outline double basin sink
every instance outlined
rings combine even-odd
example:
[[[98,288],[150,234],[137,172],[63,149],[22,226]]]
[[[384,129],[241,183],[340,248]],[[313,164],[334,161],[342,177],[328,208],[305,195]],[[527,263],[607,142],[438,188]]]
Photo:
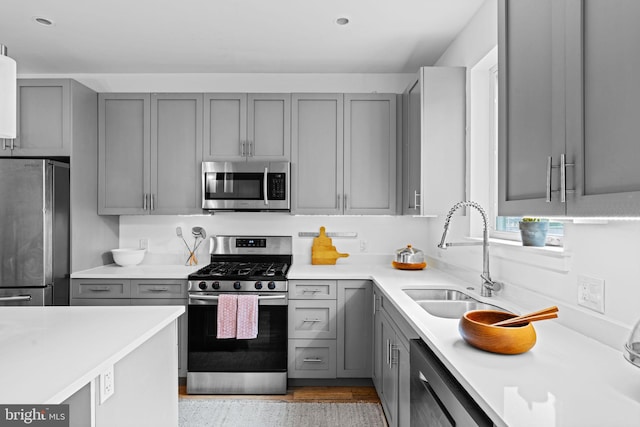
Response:
[[[444,318],[459,319],[465,312],[473,310],[489,310],[508,311],[498,306],[482,302],[461,291],[449,289],[403,289],[404,293],[416,302],[420,307],[433,316]]]

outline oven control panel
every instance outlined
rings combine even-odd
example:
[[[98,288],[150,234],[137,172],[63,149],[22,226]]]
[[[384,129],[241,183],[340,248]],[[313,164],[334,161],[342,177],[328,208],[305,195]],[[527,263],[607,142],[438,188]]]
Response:
[[[259,291],[288,292],[288,282],[281,280],[260,280],[256,281],[208,280],[193,280],[188,282],[188,291],[191,292],[214,291],[227,292],[244,292]]]

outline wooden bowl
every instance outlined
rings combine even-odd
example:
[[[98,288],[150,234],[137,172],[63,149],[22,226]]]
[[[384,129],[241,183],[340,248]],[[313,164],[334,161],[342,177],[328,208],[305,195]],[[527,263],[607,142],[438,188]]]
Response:
[[[459,331],[464,340],[471,345],[480,349],[494,353],[505,354],[518,354],[523,353],[531,349],[536,344],[536,333],[531,323],[521,326],[506,327],[498,326],[493,326],[490,324],[518,316],[515,314],[492,310],[476,310],[467,312],[461,318],[459,324]]]

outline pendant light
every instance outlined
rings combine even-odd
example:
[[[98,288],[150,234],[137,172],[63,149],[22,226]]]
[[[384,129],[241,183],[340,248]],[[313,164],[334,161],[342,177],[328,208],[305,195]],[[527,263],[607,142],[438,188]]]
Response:
[[[0,44],[0,139],[16,139],[16,61],[7,56],[7,49],[5,45]]]

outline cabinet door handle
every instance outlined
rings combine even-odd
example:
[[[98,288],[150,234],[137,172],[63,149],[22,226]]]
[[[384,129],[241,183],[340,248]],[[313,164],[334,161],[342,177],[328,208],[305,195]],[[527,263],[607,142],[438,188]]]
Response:
[[[417,209],[422,206],[418,202],[418,197],[422,196],[421,195],[421,194],[414,190],[414,208]]]
[[[147,200],[148,194],[145,193],[143,196],[143,210],[145,210],[146,211],[148,207],[148,198]]]
[[[399,356],[398,358],[399,353],[399,349],[397,345],[393,344],[392,343],[390,350],[391,355],[390,358],[390,366],[396,365],[398,362]]]
[[[336,195],[336,199],[337,209],[340,210],[341,208],[341,195],[339,194]]]
[[[546,174],[546,202],[549,203],[552,201],[551,196],[552,190],[551,185],[552,161],[552,157],[548,155],[547,159]]]
[[[560,191],[561,203],[566,203],[566,193],[574,191],[567,190],[566,181],[566,168],[575,166],[575,163],[566,163],[566,158],[565,154],[561,154],[560,165],[560,169],[561,189]]]
[[[303,323],[313,323],[322,322],[322,319],[315,318],[317,319],[303,319]]]
[[[347,202],[348,198],[347,200],[347,195],[345,192],[343,199],[344,197],[344,209],[345,211],[348,207]]]
[[[248,141],[248,150],[247,157],[252,157],[254,156],[253,151],[254,153],[254,148],[253,146],[254,142],[252,141]]]
[[[155,210],[154,201],[154,194],[150,194],[150,209],[151,211]]]
[[[15,148],[15,139],[11,139],[10,142],[10,149],[13,151]]]
[[[389,339],[387,339],[386,344],[386,363],[389,367],[390,365],[390,353],[391,343]]]
[[[323,361],[323,359],[321,358],[305,358],[304,357],[303,362],[308,363],[322,363]]]
[[[6,143],[6,139],[2,139],[2,149],[5,150],[7,149]]]

